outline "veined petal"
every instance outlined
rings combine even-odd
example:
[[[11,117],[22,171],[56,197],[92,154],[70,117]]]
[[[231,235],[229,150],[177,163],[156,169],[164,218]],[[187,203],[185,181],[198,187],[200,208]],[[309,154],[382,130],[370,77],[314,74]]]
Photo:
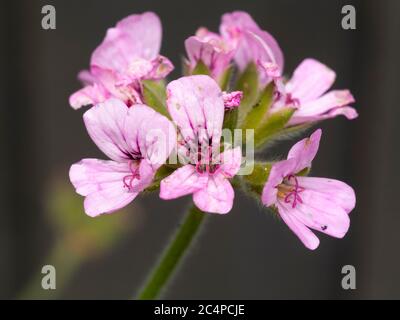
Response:
[[[343,107],[335,108],[324,114],[312,116],[296,116],[296,113],[293,115],[288,124],[289,126],[293,126],[306,123],[310,123],[329,119],[334,118],[341,115],[345,116],[348,120],[353,120],[357,118],[358,114],[357,110],[352,107],[348,106]]]
[[[91,108],[84,114],[83,118],[87,129],[90,136],[99,149],[111,159],[120,162],[127,162],[131,157],[132,151],[125,138],[124,125],[129,109],[122,101],[112,98]]]
[[[151,108],[145,105],[134,105],[129,109],[124,126],[124,137],[129,144],[130,148],[134,153],[147,160],[152,165],[154,170],[158,169],[166,161],[176,144],[176,132],[172,123],[165,117],[155,111]]]
[[[234,191],[229,181],[222,175],[216,175],[212,176],[208,179],[207,186],[201,189],[193,194],[193,200],[196,206],[201,210],[205,212],[223,214],[227,213],[233,208]]]
[[[121,188],[123,188],[123,177],[130,173],[128,163],[119,163],[114,161],[94,159],[84,159],[79,162],[72,165],[69,173],[70,179],[75,188],[77,193],[83,196],[87,196],[91,193],[107,188],[107,185],[111,184],[118,183]]]
[[[256,63],[260,60],[263,62],[271,62],[275,63],[283,70],[284,61],[282,51],[274,37],[267,32],[261,29],[248,13],[241,11],[235,11],[235,12],[224,14],[222,18],[222,22],[220,28],[221,33],[225,39],[231,39],[231,41],[236,41],[239,37],[239,41],[235,57],[235,60],[241,70],[244,70],[248,64],[252,61]]]
[[[287,225],[296,235],[309,250],[314,250],[318,247],[320,242],[318,238],[312,231],[296,218],[296,216],[292,215],[290,210],[285,206],[278,203],[277,207],[280,215],[283,220]]]
[[[354,208],[356,203],[356,198],[355,193],[352,187],[341,181],[332,179],[325,178],[307,177],[297,177],[300,186],[306,189],[311,190],[315,192],[323,194],[325,197],[330,199],[334,203],[345,210],[345,212],[349,214]]]
[[[93,66],[91,69],[92,73],[96,78],[101,85],[108,91],[110,96],[121,100],[128,104],[135,103],[142,103],[142,98],[140,92],[140,85],[138,80],[111,70],[99,68],[100,67]]]
[[[176,198],[191,194],[201,189],[206,187],[208,179],[208,175],[200,175],[195,171],[195,166],[191,165],[187,165],[180,168],[175,171],[169,176],[161,181],[160,188],[160,198],[167,200]]]
[[[294,174],[297,163],[296,159],[289,159],[287,160],[283,160],[274,164],[271,169],[268,179],[263,189],[262,196],[262,203],[268,207],[275,204],[277,201],[277,195],[278,191],[276,187],[277,186],[282,183],[283,179],[289,175]]]
[[[239,171],[241,166],[242,155],[241,148],[237,147],[233,149],[229,149],[223,152],[220,157],[221,157],[221,171],[226,177],[230,178],[236,175],[238,171]]]
[[[335,90],[329,92],[317,99],[306,103],[301,104],[297,111],[295,112],[294,117],[302,117],[323,115],[333,109],[343,107],[355,102],[354,98],[349,90]]]
[[[325,65],[314,59],[306,59],[295,69],[293,76],[286,85],[287,92],[291,93],[294,98],[299,99],[301,104],[317,99],[329,89],[333,84],[336,77],[336,73]]]
[[[95,159],[84,159],[78,163],[72,165],[69,173],[70,179],[76,190],[80,195],[86,196],[85,203],[85,211],[88,215],[93,217],[105,213],[110,213],[123,207],[133,200],[137,196],[138,192],[129,192],[124,186],[123,180],[125,176],[129,175],[130,171],[128,163],[119,163],[112,161],[107,161]]]
[[[297,162],[296,167],[294,173],[297,173],[306,168],[312,167],[310,166],[317,153],[319,148],[319,145],[322,133],[322,129],[318,129],[308,138],[306,138],[296,143],[290,150],[288,155],[288,159],[294,158]]]
[[[108,30],[105,38],[102,43],[93,53],[91,61],[91,65],[111,70],[115,70],[121,73],[125,73],[131,62],[136,58],[142,58],[148,60],[152,60],[157,57],[160,49],[162,33],[161,23],[157,15],[151,12],[147,12],[142,14],[135,14],[127,17],[117,23],[116,27],[112,28]]]
[[[106,189],[95,192],[90,194],[85,198],[84,203],[84,208],[87,215],[94,217],[104,214],[108,214],[116,211],[124,207],[134,200],[138,194],[137,192],[127,192],[120,188],[119,184],[112,184]]]
[[[190,139],[203,138],[212,139],[213,144],[219,144],[222,132],[222,127],[224,115],[224,104],[221,91],[218,85],[213,79],[208,76],[200,75],[195,76],[183,77],[177,80],[170,82],[167,88],[167,104],[170,115],[176,123],[180,131],[186,138]],[[207,137],[202,136],[206,133]]]
[[[343,238],[349,229],[350,224],[350,220],[348,215],[343,208],[337,205],[332,199],[334,195],[317,192],[313,190],[306,189],[300,193],[301,201],[296,204],[295,208],[293,208],[291,203],[284,203],[284,201],[280,201],[280,206],[286,207],[289,214],[295,217],[300,222],[310,228],[337,238]]]
[[[185,46],[192,70],[200,61],[206,65],[211,72],[213,77],[215,78],[219,77],[222,72],[228,67],[234,54],[234,50],[223,44],[223,40],[214,38],[210,39],[207,37],[203,39],[197,36],[192,36],[185,40]]]

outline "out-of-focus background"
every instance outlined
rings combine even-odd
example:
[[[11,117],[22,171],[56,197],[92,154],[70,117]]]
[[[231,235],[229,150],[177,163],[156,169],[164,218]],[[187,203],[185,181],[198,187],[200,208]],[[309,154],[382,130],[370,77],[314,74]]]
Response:
[[[315,299],[400,298],[400,205],[399,172],[400,160],[398,126],[400,115],[400,86],[398,78],[400,70],[400,0],[372,1],[267,0],[253,1],[218,0],[182,1],[149,0],[60,1],[19,0],[0,2],[0,35],[1,174],[0,207],[0,298],[124,299],[132,297],[177,225],[191,198],[166,202],[158,199],[157,194],[141,197],[122,212],[92,220],[84,215],[81,198],[74,193],[68,179],[69,165],[85,157],[103,157],[88,137],[81,118],[83,111],[73,111],[68,104],[68,96],[80,87],[76,77],[78,71],[88,66],[91,52],[102,40],[106,30],[128,14],[152,10],[162,18],[164,32],[162,54],[170,58],[177,67],[170,79],[179,77],[181,59],[184,53],[183,41],[201,25],[217,31],[222,13],[239,9],[248,11],[261,26],[277,38],[286,56],[286,74],[290,73],[301,60],[307,57],[317,58],[334,69],[338,75],[335,88],[350,88],[354,95],[360,116],[355,122],[339,118],[322,123],[324,131],[320,152],[313,168],[313,175],[337,178],[351,184],[357,192],[357,207],[351,215],[351,228],[345,239],[339,240],[320,235],[321,245],[316,252],[307,251],[285,225],[242,194],[238,194],[232,212],[224,216],[211,216],[198,242],[165,295],[169,299],[229,299],[310,298]],[[57,272],[57,290],[45,293],[40,287],[41,269],[46,264],[55,265]],[[55,5],[57,29],[45,31],[41,27],[41,7],[46,4]],[[343,30],[341,9],[346,3],[355,6],[357,14],[357,30]],[[357,272],[357,289],[345,291],[341,286],[343,265],[353,265]],[[286,154],[289,143],[265,156]]]

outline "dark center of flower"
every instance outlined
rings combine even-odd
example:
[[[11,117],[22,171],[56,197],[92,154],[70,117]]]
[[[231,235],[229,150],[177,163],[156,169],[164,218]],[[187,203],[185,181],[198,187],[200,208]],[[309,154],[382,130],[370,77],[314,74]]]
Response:
[[[199,146],[196,162],[196,172],[200,174],[202,174],[206,173],[211,175],[215,173],[221,165],[217,163],[214,163],[213,158],[213,153],[212,146],[210,145],[206,145],[208,146],[204,148]]]

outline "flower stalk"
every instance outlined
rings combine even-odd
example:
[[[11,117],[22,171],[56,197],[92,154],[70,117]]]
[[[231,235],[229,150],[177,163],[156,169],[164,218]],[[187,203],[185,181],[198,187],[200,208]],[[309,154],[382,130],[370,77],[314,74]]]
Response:
[[[154,268],[145,284],[139,293],[136,299],[143,300],[150,300],[158,298],[176,270],[179,264],[187,253],[196,236],[198,235],[202,225],[206,219],[206,214],[205,214],[194,206],[192,206],[189,210],[182,223],[179,227],[176,233],[164,251],[159,262]]]

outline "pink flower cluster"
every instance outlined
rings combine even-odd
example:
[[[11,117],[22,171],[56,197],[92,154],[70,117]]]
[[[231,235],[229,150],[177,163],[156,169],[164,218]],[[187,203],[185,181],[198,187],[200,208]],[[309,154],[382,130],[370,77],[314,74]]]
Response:
[[[282,130],[302,124],[307,124],[341,115],[354,120],[358,113],[349,105],[355,101],[349,90],[335,90],[327,92],[335,80],[335,72],[316,60],[306,59],[298,66],[289,82],[283,78],[284,60],[282,51],[274,37],[259,27],[246,12],[234,12],[223,15],[219,34],[201,28],[185,41],[188,75],[168,83],[165,89],[165,111],[163,116],[145,96],[143,82],[148,81],[162,84],[167,75],[173,70],[173,65],[167,58],[159,54],[162,35],[160,19],[152,12],[128,16],[108,30],[104,40],[92,54],[89,70],[80,72],[79,78],[85,86],[70,97],[70,105],[75,109],[88,105],[92,107],[82,116],[88,132],[93,141],[110,160],[83,159],[70,168],[70,180],[79,194],[85,197],[84,205],[86,213],[92,217],[118,210],[134,200],[138,194],[153,186],[160,187],[160,199],[168,200],[192,194],[195,205],[203,212],[225,214],[232,210],[234,198],[233,178],[240,185],[245,185],[237,175],[242,165],[242,148],[223,144],[222,135],[226,115],[239,109],[244,92],[240,91],[225,92],[221,89],[220,82],[230,68],[237,68],[240,75],[251,62],[256,66],[261,91],[269,84],[274,84],[274,95],[268,113],[272,114],[286,107],[295,108],[293,114]],[[320,242],[310,228],[341,239],[349,229],[349,215],[356,203],[354,191],[345,183],[332,179],[307,177],[304,173],[309,170],[318,150],[322,130],[317,130],[311,136],[294,144],[286,160],[270,164],[270,171],[259,197],[265,206],[273,208],[307,248],[315,249]],[[201,62],[209,72],[203,75],[192,74]],[[179,159],[179,163],[171,165],[167,160],[175,155]],[[169,174],[160,178],[158,172],[166,168],[170,170]]]

